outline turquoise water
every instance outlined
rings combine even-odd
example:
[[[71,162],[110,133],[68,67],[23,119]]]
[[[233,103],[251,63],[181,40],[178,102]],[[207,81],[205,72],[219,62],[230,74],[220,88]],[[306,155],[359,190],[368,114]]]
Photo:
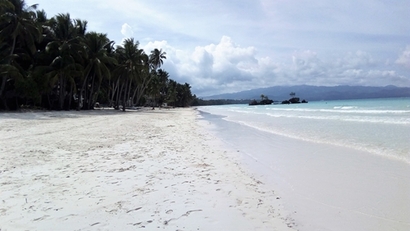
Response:
[[[393,98],[389,99],[374,99],[308,102],[308,104],[274,105],[261,105],[255,106],[239,105],[208,106],[199,108],[200,111],[216,115],[222,116],[224,120],[273,134],[311,142],[328,144],[352,148],[373,154],[406,162],[410,164],[410,98]]]
[[[246,167],[254,174],[278,193],[286,210],[293,212],[289,216],[295,220],[298,230],[305,231],[332,230],[336,231],[355,230],[383,231],[410,230],[410,98],[351,100],[310,102],[306,104],[252,106],[244,105],[232,105],[199,107],[203,120],[213,134],[234,149]]]

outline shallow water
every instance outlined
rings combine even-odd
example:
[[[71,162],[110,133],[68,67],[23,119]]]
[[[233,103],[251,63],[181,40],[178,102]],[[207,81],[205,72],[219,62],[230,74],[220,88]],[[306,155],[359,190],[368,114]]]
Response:
[[[223,116],[224,120],[239,124],[270,133],[311,142],[323,143],[352,148],[391,158],[395,158],[410,163],[410,98],[395,98],[389,99],[351,100],[322,102],[311,102],[307,104],[279,105],[254,106],[242,105],[232,105],[201,107],[200,110],[211,114]]]
[[[281,196],[286,208],[292,212],[300,230],[410,230],[410,141],[410,99],[399,99],[319,102],[311,102],[307,104],[258,106],[238,105],[199,107],[202,118],[210,123],[215,134],[242,155],[244,164],[274,188]]]

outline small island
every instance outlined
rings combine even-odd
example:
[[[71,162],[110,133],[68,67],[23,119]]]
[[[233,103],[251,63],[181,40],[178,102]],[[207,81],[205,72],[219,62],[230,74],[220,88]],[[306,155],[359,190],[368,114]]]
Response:
[[[273,103],[274,101],[269,99],[268,97],[263,94],[261,96],[261,101],[259,101],[259,102],[255,100],[255,99],[250,102],[249,104],[250,106],[257,105],[269,105]]]
[[[269,105],[275,102],[279,103],[281,101],[273,101],[263,94],[261,95],[261,99],[259,102],[256,100],[255,99],[250,102],[249,104],[250,106],[257,105]],[[305,103],[309,103],[304,98],[301,102],[299,97],[295,97],[296,95],[295,91],[290,93],[291,98],[289,100],[285,100],[280,103],[283,104],[292,104]]]
[[[295,92],[291,92],[290,95],[292,97],[288,100],[281,101],[283,102],[280,104],[293,104],[304,103],[308,103],[308,100],[307,102],[304,98],[301,102],[299,97],[295,97],[296,95],[296,93]]]

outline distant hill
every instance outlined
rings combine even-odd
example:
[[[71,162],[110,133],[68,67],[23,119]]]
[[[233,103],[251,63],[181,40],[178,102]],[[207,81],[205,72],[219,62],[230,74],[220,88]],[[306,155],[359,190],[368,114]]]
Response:
[[[236,100],[243,99],[260,99],[261,93],[269,97],[269,99],[281,101],[290,98],[289,94],[292,92],[296,92],[296,97],[309,101],[332,100],[358,99],[379,98],[408,97],[410,97],[410,87],[398,87],[394,86],[378,87],[354,86],[336,86],[332,87],[320,86],[298,85],[300,86],[279,86],[255,89],[234,93],[215,95],[213,96],[203,97],[204,100],[215,99],[232,99]]]

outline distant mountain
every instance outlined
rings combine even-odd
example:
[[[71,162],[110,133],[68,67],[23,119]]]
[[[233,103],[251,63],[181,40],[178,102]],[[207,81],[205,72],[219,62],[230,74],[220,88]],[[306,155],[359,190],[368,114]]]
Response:
[[[295,92],[297,97],[301,99],[305,99],[308,101],[333,100],[358,99],[377,98],[409,97],[410,97],[410,87],[398,87],[390,85],[385,87],[348,86],[336,86],[332,87],[320,86],[298,85],[300,86],[279,86],[255,89],[234,93],[215,95],[213,96],[203,97],[204,100],[215,99],[233,99],[237,100],[242,99],[260,99],[261,93],[269,97],[269,99],[281,101],[290,98],[290,93]]]

